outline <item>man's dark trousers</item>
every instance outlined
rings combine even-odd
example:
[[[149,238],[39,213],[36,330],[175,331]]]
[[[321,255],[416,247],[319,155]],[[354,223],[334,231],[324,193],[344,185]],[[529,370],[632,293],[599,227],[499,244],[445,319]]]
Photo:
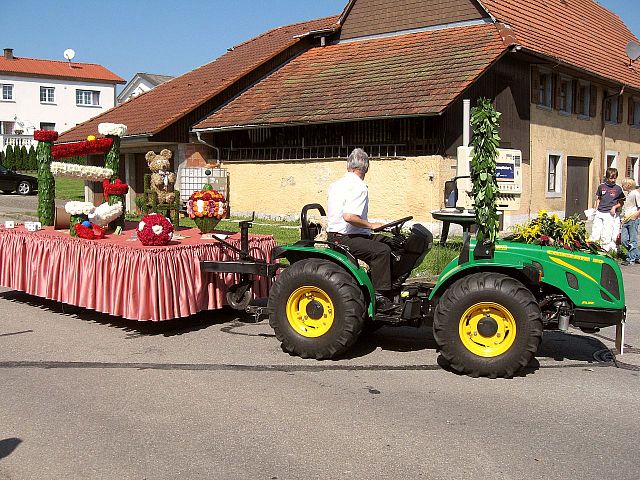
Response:
[[[329,232],[328,235],[328,241],[334,241],[346,246],[354,257],[361,259],[369,265],[373,286],[377,292],[385,292],[391,290],[391,246],[387,243],[390,241],[389,237],[382,235],[374,235],[370,237],[363,235],[346,235],[333,233]]]

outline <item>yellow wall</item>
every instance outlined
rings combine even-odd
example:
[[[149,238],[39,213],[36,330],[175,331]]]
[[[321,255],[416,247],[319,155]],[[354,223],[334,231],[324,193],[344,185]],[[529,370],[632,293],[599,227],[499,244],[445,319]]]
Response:
[[[298,216],[302,206],[308,203],[320,203],[326,207],[327,191],[329,184],[342,176],[346,170],[346,159],[325,161],[313,160],[290,162],[229,163],[222,165],[228,169],[230,180],[230,202],[233,213],[255,212],[275,217],[285,215]],[[369,187],[370,195],[369,218],[390,220],[413,214],[416,221],[431,222],[429,211],[443,207],[443,183],[454,176],[454,160],[436,156],[399,159],[372,159],[365,181]],[[429,173],[433,173],[433,180],[429,180]]]
[[[598,88],[598,107],[596,117],[586,120],[578,118],[577,115],[564,115],[555,110],[550,111],[533,105],[531,107],[531,166],[526,166],[523,187],[524,195],[520,214],[536,213],[540,209],[557,212],[564,212],[567,175],[566,156],[584,157],[591,158],[590,169],[590,191],[594,193],[604,174],[602,155],[602,125],[601,114],[603,89]],[[605,150],[618,153],[618,169],[620,180],[624,175],[626,159],[629,155],[640,155],[640,128],[629,126],[627,122],[628,114],[628,97],[624,98],[623,123],[619,125],[605,124],[606,135]],[[547,155],[549,151],[561,152],[563,156],[563,186],[562,195],[558,198],[550,198],[546,197]],[[588,198],[593,199],[591,192]]]

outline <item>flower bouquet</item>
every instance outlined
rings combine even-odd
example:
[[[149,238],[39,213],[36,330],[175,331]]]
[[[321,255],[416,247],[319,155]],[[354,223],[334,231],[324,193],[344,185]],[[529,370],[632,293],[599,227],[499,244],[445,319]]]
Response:
[[[588,241],[588,234],[584,222],[579,220],[577,216],[573,216],[565,219],[561,219],[555,214],[549,215],[546,211],[542,210],[538,212],[538,217],[533,219],[526,223],[513,226],[513,233],[506,237],[505,240],[548,246],[554,246],[571,250],[579,250],[592,253],[597,253],[601,251],[598,245]]]
[[[174,229],[172,224],[167,218],[160,214],[152,213],[144,216],[140,222],[138,227],[137,236],[141,243],[146,246],[164,246],[168,244],[172,237]]]
[[[193,219],[200,232],[204,234],[213,232],[219,221],[227,215],[228,211],[228,204],[221,193],[213,189],[210,184],[205,184],[202,190],[194,192],[190,197],[187,203],[187,212],[189,217]]]
[[[76,224],[80,224],[83,222],[88,220],[89,215],[94,213],[95,207],[91,202],[70,201],[65,204],[65,210],[70,216],[70,235],[75,237],[77,234],[75,227]]]

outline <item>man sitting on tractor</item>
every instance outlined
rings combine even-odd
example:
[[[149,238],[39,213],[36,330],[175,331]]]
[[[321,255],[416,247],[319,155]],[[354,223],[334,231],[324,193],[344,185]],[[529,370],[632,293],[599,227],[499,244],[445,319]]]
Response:
[[[347,173],[341,178],[330,185],[328,192],[327,232],[329,241],[339,243],[347,247],[355,257],[364,261],[370,266],[371,279],[376,292],[376,300],[377,310],[381,312],[389,312],[398,306],[389,297],[392,286],[391,277],[391,253],[390,238],[382,235],[372,235],[371,230],[382,226],[382,223],[372,223],[368,221],[368,189],[364,180],[369,168],[369,158],[366,152],[359,148],[355,148],[349,156],[347,162]]]

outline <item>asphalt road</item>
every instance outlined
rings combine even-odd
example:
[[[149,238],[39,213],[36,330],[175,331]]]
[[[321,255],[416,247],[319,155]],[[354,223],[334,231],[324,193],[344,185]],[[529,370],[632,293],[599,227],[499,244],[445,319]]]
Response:
[[[511,379],[473,379],[441,369],[431,333],[427,329],[385,328],[360,341],[346,358],[335,361],[304,360],[283,353],[267,324],[252,324],[230,311],[202,314],[183,320],[154,325],[136,323],[0,289],[0,480],[47,479],[414,479],[638,479],[640,468],[637,447],[640,441],[640,265],[623,268],[629,311],[625,355],[613,357],[613,327],[596,334],[547,332],[535,361],[518,377]]]

